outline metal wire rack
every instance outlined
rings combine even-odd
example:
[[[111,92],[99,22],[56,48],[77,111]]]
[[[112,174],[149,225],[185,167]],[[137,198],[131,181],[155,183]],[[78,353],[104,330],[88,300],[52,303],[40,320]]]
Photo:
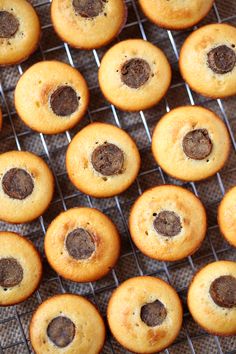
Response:
[[[9,354],[23,354],[32,352],[28,332],[28,327],[31,316],[37,305],[50,296],[59,293],[71,292],[84,295],[94,302],[105,317],[107,303],[112,292],[121,282],[130,277],[144,274],[162,277],[176,288],[184,303],[184,323],[180,334],[173,345],[162,353],[171,354],[209,354],[236,354],[236,337],[220,338],[208,335],[195,324],[188,312],[186,305],[186,293],[188,285],[195,271],[205,264],[220,259],[236,259],[235,251],[220,236],[216,220],[217,205],[228,188],[236,183],[236,140],[236,99],[210,100],[194,94],[181,78],[178,72],[178,58],[179,48],[190,31],[180,32],[168,31],[158,28],[145,19],[139,9],[136,0],[126,0],[129,13],[127,22],[118,40],[129,38],[142,38],[150,41],[162,48],[167,55],[172,65],[174,75],[171,87],[165,99],[155,108],[145,112],[131,113],[121,112],[106,102],[99,91],[97,80],[97,70],[102,56],[107,48],[88,52],[73,49],[58,39],[50,22],[50,0],[31,0],[41,19],[43,33],[39,49],[26,63],[10,68],[0,69],[0,104],[3,110],[4,125],[0,137],[0,152],[16,149],[32,151],[45,159],[52,168],[56,181],[56,191],[54,199],[47,213],[31,224],[14,226],[0,223],[0,230],[12,230],[20,233],[31,239],[43,255],[43,238],[49,222],[60,212],[74,206],[85,205],[98,208],[111,217],[118,227],[122,238],[122,254],[119,262],[113,271],[105,278],[95,283],[79,284],[63,280],[51,270],[44,257],[44,276],[41,286],[34,296],[22,304],[12,307],[0,309],[0,353]],[[137,197],[147,188],[158,184],[169,183],[181,184],[166,175],[155,163],[151,155],[150,146],[152,131],[158,119],[167,111],[177,106],[185,104],[199,104],[212,109],[221,116],[229,129],[233,148],[228,164],[222,171],[213,178],[205,182],[184,184],[185,187],[191,190],[202,199],[206,206],[209,223],[207,238],[199,251],[194,255],[180,262],[170,263],[163,263],[150,260],[139,252],[131,242],[127,224],[129,209]],[[81,127],[95,120],[110,122],[127,130],[137,142],[142,158],[141,172],[133,186],[121,196],[99,201],[84,195],[77,191],[67,179],[64,162],[65,152],[72,138]],[[69,132],[55,136],[48,136],[32,132],[18,119],[14,108],[13,99],[14,88],[20,75],[35,62],[46,59],[55,59],[67,62],[81,71],[89,83],[92,99],[87,115],[77,127]],[[203,23],[228,22],[236,25],[236,0],[216,0],[213,9]],[[127,353],[109,334],[102,353]]]

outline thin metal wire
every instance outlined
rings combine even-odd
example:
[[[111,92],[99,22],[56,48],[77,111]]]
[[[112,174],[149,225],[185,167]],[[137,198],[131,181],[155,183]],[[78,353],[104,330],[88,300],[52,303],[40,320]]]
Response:
[[[43,134],[39,134],[46,157],[49,161],[55,177],[59,197],[56,202],[61,202],[64,210],[68,210],[66,202],[69,198],[74,198],[81,193],[64,196],[58,178],[61,174],[56,174],[50,152]],[[139,274],[143,275],[144,273],[138,257],[139,253],[134,246],[131,241],[128,228],[123,210],[118,197],[115,197],[115,202],[131,244],[131,252],[125,254],[121,257],[133,256]],[[5,93],[2,86],[0,81],[0,94],[6,109],[12,129],[13,135],[6,139],[14,138],[18,150],[22,150],[19,138],[30,133],[27,132],[17,133],[13,122],[12,115],[16,113],[11,111]],[[147,36],[144,29],[144,24],[148,21],[145,19],[141,19],[135,0],[127,0],[126,3],[131,5],[137,20],[126,24],[125,28],[138,25],[142,38],[147,40]],[[26,337],[21,323],[20,316],[15,307],[15,317],[9,318],[5,321],[0,319],[0,323],[7,322],[11,320],[16,319],[19,325],[23,340],[17,343],[11,344],[3,348],[0,345],[0,353],[5,349],[24,343],[29,353],[31,353],[29,348],[28,341]],[[65,44],[43,50],[40,46],[40,53],[45,60],[45,54],[59,50],[64,48],[69,62],[74,67],[73,59],[69,45]],[[108,105],[88,112],[91,122],[93,113],[103,112],[104,110],[111,109],[115,122],[121,128],[121,123],[116,108],[112,105]],[[234,150],[236,150],[236,143],[231,125],[221,100],[217,100],[218,105],[222,114],[224,120],[229,130]],[[154,169],[140,173],[137,182],[138,190],[141,195],[142,189],[139,180],[142,176],[152,173],[159,173],[163,183],[166,182],[164,172],[158,167]],[[86,295],[92,295],[99,308],[99,302],[97,298],[98,294],[108,290],[112,290],[114,286],[109,286],[99,290],[95,290],[93,283],[89,284],[91,292]],[[186,339],[192,354],[196,354],[192,340],[199,336],[190,336],[188,330],[186,323],[185,325]],[[151,135],[144,112],[140,112],[140,118],[142,122],[149,141],[151,143]],[[171,31],[166,31],[177,60],[179,56],[177,46]],[[216,16],[218,22],[225,22],[236,17],[236,15],[229,17],[225,19],[221,19],[216,4],[214,4],[214,9]],[[215,260],[218,260],[218,255],[226,249],[216,251],[209,236],[210,247]],[[163,269],[170,283],[171,283],[171,275],[170,270],[172,267],[163,262]],[[188,85],[184,83],[190,103],[194,106],[194,98]],[[225,188],[220,174],[217,174],[217,179],[222,195],[225,193]],[[44,234],[46,230],[44,218],[40,216],[39,223]],[[99,68],[100,63],[97,51],[93,49],[94,60]],[[114,279],[114,283],[116,287],[120,284],[118,277],[114,269],[112,273]],[[195,272],[196,268],[192,257],[188,257],[188,261],[193,272]],[[62,294],[66,292],[61,279],[58,275],[55,279],[59,282]],[[219,353],[224,354],[218,338],[214,337]],[[39,4],[35,5],[36,8],[50,4],[50,0],[47,0]],[[194,183],[190,183],[195,194],[198,195],[197,187]],[[38,290],[36,294],[39,303],[42,303],[42,298]],[[72,140],[69,132],[65,133],[68,143]],[[111,340],[109,342],[110,348],[114,354],[115,352]],[[20,75],[24,72],[19,64],[18,68]],[[166,100],[166,112],[170,110],[167,99]],[[89,205],[93,206],[91,198],[87,196]],[[53,26],[49,24],[42,27],[44,30]],[[172,88],[182,86],[182,84],[171,85]],[[168,348],[165,353],[169,353]],[[235,353],[235,350],[229,353]],[[92,86],[90,89],[96,88]],[[210,228],[215,228],[215,225]]]

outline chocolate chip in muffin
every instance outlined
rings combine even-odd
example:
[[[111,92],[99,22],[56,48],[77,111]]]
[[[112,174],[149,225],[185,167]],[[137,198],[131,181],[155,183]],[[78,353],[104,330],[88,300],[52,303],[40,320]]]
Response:
[[[34,189],[34,184],[33,180],[31,176],[28,172],[23,169],[16,168],[12,168],[5,173],[2,180],[2,186],[4,193],[8,195],[9,197],[13,199],[22,200],[26,199],[29,195],[31,195]]]
[[[96,17],[103,12],[105,4],[108,1],[104,0],[73,0],[73,6],[76,12],[77,13],[81,16],[85,18],[92,18]]]
[[[228,308],[232,308],[236,306],[236,278],[232,276],[228,275],[229,276],[221,276],[216,279],[211,283],[210,290],[210,294],[213,300],[218,306]]]
[[[18,30],[19,28],[19,22],[15,16],[7,11],[0,11],[0,38],[10,38],[14,36]]]
[[[72,114],[78,109],[79,103],[79,99],[75,91],[72,87],[68,86],[62,86],[58,88],[52,93],[52,94],[50,98],[50,104],[51,108],[56,115],[64,117]]]
[[[225,45],[221,45],[211,50],[208,54],[208,64],[212,71],[218,74],[225,74],[231,72],[234,68],[236,64],[236,54],[234,50]]]
[[[23,269],[19,262],[14,258],[4,258],[0,259],[0,286],[6,288],[10,288],[20,284],[23,278]]]
[[[141,312],[140,316],[142,320],[146,325],[150,327],[154,327],[162,324],[165,319],[167,315],[167,311],[164,305],[158,300],[154,301],[154,302],[146,304],[141,308]]]
[[[55,318],[49,323],[49,324],[47,328],[47,334],[50,339],[56,346],[60,348],[64,348],[70,344],[73,340],[75,336],[75,326],[73,322],[68,318],[63,316],[59,316]]]
[[[93,238],[90,233],[86,230],[82,228],[79,228],[69,233],[66,239],[66,248],[71,257],[72,257],[77,260],[82,260],[90,258],[91,256],[94,252],[96,247],[95,248],[95,243]]]
[[[183,140],[182,144],[184,152],[189,158],[197,160],[202,160],[209,156],[211,152],[213,147],[211,139],[210,139],[208,131],[205,129],[198,129],[196,130],[190,131],[190,132],[186,134]]]
[[[172,237],[177,235],[181,232],[182,226],[180,218],[175,212],[165,210],[159,213],[154,220],[153,224],[156,231],[160,234],[167,237]]]
[[[149,64],[144,60],[139,58],[135,58],[129,60],[124,63],[121,69],[121,79],[124,84],[131,88],[137,89],[144,85],[149,79],[151,75],[151,69]]]
[[[105,176],[110,176],[119,174],[122,172],[124,161],[124,154],[121,149],[116,146],[117,145],[107,143],[103,143],[105,144],[99,146],[93,151],[91,159],[92,164],[94,169],[98,172]]]

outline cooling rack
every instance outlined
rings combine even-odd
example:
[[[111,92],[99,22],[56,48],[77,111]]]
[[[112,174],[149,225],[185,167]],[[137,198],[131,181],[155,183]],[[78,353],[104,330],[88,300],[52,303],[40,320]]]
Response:
[[[158,28],[145,19],[138,7],[137,0],[127,0],[128,20],[118,39],[137,38],[147,39],[164,50],[170,61],[173,69],[173,78],[171,87],[166,97],[158,106],[145,112],[133,113],[122,112],[105,101],[98,87],[97,72],[101,58],[109,46],[98,50],[89,51],[75,50],[59,40],[52,28],[50,20],[50,1],[30,0],[40,17],[42,26],[42,36],[39,49],[30,59],[21,65],[0,69],[0,102],[3,112],[4,125],[0,137],[0,153],[14,149],[31,151],[39,155],[47,161],[52,169],[56,180],[56,190],[54,198],[48,211],[33,223],[17,226],[0,223],[0,229],[19,232],[32,241],[41,252],[44,264],[44,275],[42,283],[35,295],[25,302],[14,307],[0,308],[0,353],[9,354],[23,354],[32,353],[28,331],[29,321],[37,305],[54,294],[69,292],[83,295],[95,303],[105,318],[107,304],[113,290],[123,281],[133,276],[150,275],[161,277],[176,288],[184,304],[184,320],[183,327],[178,337],[171,347],[162,352],[166,354],[236,354],[236,337],[222,338],[208,335],[195,324],[188,311],[186,304],[186,294],[188,285],[195,271],[206,264],[219,259],[236,260],[236,253],[220,236],[216,218],[217,207],[226,190],[236,184],[236,144],[235,140],[236,130],[236,98],[225,100],[213,100],[204,98],[191,91],[181,78],[178,69],[178,60],[179,50],[185,38],[190,34],[191,30],[179,32],[165,30]],[[183,185],[200,197],[206,207],[209,225],[206,240],[200,249],[192,256],[180,262],[164,263],[151,260],[139,252],[131,242],[127,222],[130,208],[136,199],[145,189],[164,183],[171,183]],[[226,124],[229,130],[232,143],[232,150],[228,163],[220,173],[205,182],[184,184],[169,177],[157,166],[152,157],[150,146],[152,131],[159,118],[172,108],[187,104],[199,104],[214,110]],[[61,278],[49,267],[43,254],[43,238],[48,225],[59,212],[75,206],[88,206],[98,208],[112,218],[119,230],[122,240],[122,251],[120,260],[114,270],[103,279],[94,283],[80,284],[67,281]],[[81,128],[93,121],[101,121],[111,123],[123,128],[135,139],[142,157],[142,166],[139,176],[131,188],[120,196],[103,200],[98,200],[84,195],[74,188],[67,178],[65,167],[65,152],[70,141]],[[21,74],[36,61],[55,59],[64,61],[79,69],[88,81],[91,93],[91,102],[86,116],[75,129],[60,135],[48,136],[31,131],[20,121],[16,114],[13,100],[14,88]],[[236,25],[236,0],[217,0],[211,12],[200,25],[213,22],[226,22]],[[108,334],[103,353],[128,353]]]

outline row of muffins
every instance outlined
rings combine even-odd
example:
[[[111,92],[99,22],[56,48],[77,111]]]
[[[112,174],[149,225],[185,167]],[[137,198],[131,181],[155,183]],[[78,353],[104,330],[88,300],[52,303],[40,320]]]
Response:
[[[52,23],[56,32],[61,39],[76,48],[89,49],[98,48],[107,44],[113,40],[121,31],[127,19],[127,8],[123,0],[53,0],[51,7],[51,15]],[[0,31],[1,45],[0,65],[10,65],[18,63],[28,58],[38,46],[41,31],[39,19],[33,7],[25,0],[4,0],[1,2],[0,15]],[[184,4],[178,3],[174,4],[161,0],[149,1],[151,0],[140,0],[139,2],[142,10],[151,21],[163,27],[178,29],[182,29],[190,27],[194,25],[207,15],[213,5],[213,0],[204,1],[199,0],[195,3]]]
[[[55,134],[63,132],[75,126],[85,114],[89,103],[89,92],[87,83],[79,71],[64,63],[56,61],[43,61],[35,64],[27,70],[18,81],[15,92],[15,107],[19,116],[27,126],[36,131],[47,134]],[[140,111],[154,106],[164,97],[171,83],[171,67],[164,53],[158,48],[149,42],[139,39],[130,39],[118,43],[108,50],[102,59],[98,75],[100,87],[107,100],[122,110],[129,111]],[[206,96],[217,98],[235,95],[236,69],[236,28],[226,24],[213,24],[201,28],[190,35],[185,42],[180,53],[180,70],[185,80],[195,90]]]
[[[108,303],[107,314],[108,323],[112,333],[119,343],[127,349],[137,353],[155,353],[167,348],[177,337],[181,328],[183,317],[183,311],[180,299],[174,288],[161,279],[147,276],[143,276],[130,279],[121,284],[113,293]],[[42,354],[46,352],[55,353],[62,349],[66,353],[75,353],[75,352],[96,354],[100,352],[104,344],[105,338],[105,326],[102,318],[95,306],[81,296],[69,294],[55,296],[43,302],[36,310],[30,322],[30,339],[35,353]],[[228,261],[219,261],[207,265],[195,274],[189,287],[187,299],[189,311],[198,324],[210,333],[225,336],[236,334],[236,262]],[[0,272],[0,300],[8,299],[6,303],[1,303],[1,305],[23,301],[37,289],[42,275],[42,267],[39,255],[31,242],[14,233],[0,232],[1,249]]]

